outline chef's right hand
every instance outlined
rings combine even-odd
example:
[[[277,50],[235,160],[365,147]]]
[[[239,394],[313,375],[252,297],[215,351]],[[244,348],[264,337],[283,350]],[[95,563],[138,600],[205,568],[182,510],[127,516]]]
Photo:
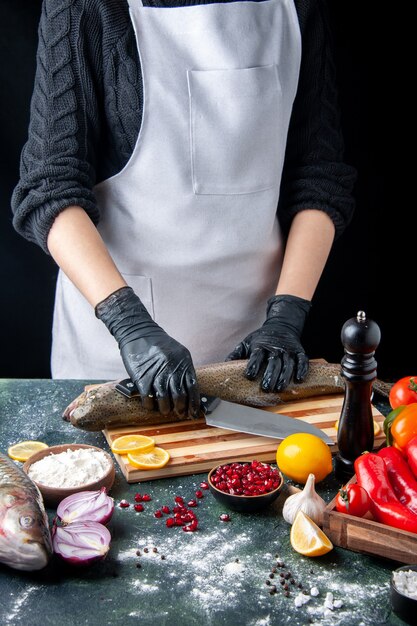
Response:
[[[178,416],[200,417],[200,401],[195,372],[190,351],[167,334],[159,325],[154,322],[139,298],[130,287],[122,287],[98,304],[95,309],[96,315],[105,325],[118,342],[123,362],[130,377],[136,385],[142,400],[143,407],[150,410],[154,408],[154,400],[157,401],[160,412],[165,415],[173,409]]]

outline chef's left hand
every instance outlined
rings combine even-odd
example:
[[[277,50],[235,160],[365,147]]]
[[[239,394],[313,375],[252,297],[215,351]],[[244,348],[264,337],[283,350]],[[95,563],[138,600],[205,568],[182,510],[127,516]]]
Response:
[[[307,315],[311,306],[310,302],[299,297],[288,295],[273,296],[268,302],[267,311],[267,318],[262,327],[249,334],[228,356],[225,360],[249,359],[245,374],[251,380],[255,379],[261,370],[266,366],[262,379],[261,387],[265,392],[280,391],[286,387],[293,377],[295,382],[302,382],[306,377],[308,370],[308,358],[300,342],[301,335]]]

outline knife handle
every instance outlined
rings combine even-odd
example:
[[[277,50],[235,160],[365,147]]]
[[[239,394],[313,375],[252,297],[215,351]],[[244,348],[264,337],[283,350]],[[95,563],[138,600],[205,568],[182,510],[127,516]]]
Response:
[[[137,397],[140,395],[135,384],[130,378],[128,378],[118,382],[115,387],[116,390],[123,395],[128,398]]]
[[[136,397],[141,397],[134,382],[129,378],[120,381],[116,384],[115,389],[124,396],[129,399]],[[200,407],[204,414],[207,415],[211,413],[216,407],[219,403],[220,399],[214,396],[200,395]]]

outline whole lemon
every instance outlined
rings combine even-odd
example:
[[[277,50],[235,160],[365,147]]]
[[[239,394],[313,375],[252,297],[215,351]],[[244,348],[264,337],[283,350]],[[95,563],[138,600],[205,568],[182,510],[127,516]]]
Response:
[[[306,433],[295,433],[285,438],[279,445],[277,450],[276,459],[278,467],[287,477],[298,483],[305,484],[310,473],[314,474],[317,483],[323,480],[332,470],[332,456],[328,445],[321,439],[314,435]]]

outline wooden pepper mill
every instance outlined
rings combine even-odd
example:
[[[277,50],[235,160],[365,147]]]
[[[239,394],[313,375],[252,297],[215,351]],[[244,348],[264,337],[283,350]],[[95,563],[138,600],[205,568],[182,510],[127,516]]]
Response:
[[[337,440],[339,451],[335,459],[335,471],[338,478],[345,481],[352,477],[354,473],[354,461],[362,452],[373,450],[374,432],[371,402],[372,383],[376,376],[377,363],[374,357],[375,351],[379,344],[381,335],[379,326],[373,321],[366,318],[365,312],[359,311],[356,316],[348,320],[343,326],[341,333],[341,340],[345,351],[345,355],[341,362],[342,369],[341,373],[346,382],[344,401],[340,417]]]

